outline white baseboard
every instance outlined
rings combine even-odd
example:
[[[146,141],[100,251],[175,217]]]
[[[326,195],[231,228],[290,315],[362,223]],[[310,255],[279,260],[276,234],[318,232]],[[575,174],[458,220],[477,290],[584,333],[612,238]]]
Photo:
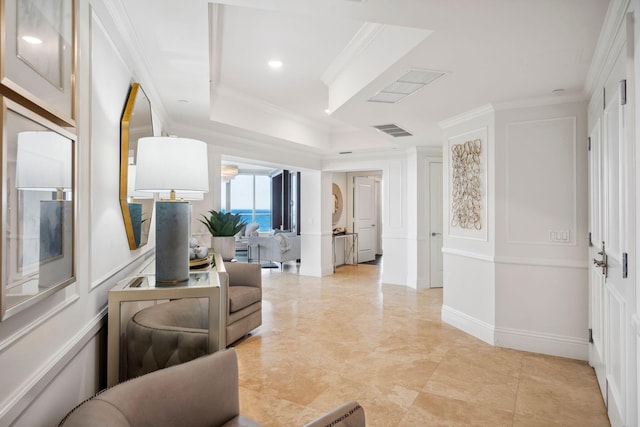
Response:
[[[525,351],[581,360],[588,360],[588,343],[586,339],[506,328],[496,327],[443,304],[442,309],[442,321],[455,327],[491,345]]]
[[[443,304],[441,314],[442,321],[451,325],[485,342],[494,346],[494,326],[466,314]]]
[[[512,329],[495,327],[495,345],[508,348],[525,351],[581,360],[588,360],[588,344],[587,340],[579,338]]]

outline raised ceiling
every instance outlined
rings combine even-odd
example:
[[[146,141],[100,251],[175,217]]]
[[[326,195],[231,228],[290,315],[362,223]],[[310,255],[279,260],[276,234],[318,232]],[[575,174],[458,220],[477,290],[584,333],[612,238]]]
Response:
[[[204,0],[120,0],[156,90],[169,119],[169,126],[235,134],[270,144],[278,143],[323,154],[391,149],[404,146],[442,144],[439,122],[484,105],[555,96],[574,98],[586,97],[585,82],[609,1],[605,0],[363,0],[230,0],[214,3]],[[394,104],[367,101],[412,69],[445,72],[444,76]],[[376,130],[373,126],[395,124],[412,135],[395,138]],[[271,58],[283,61],[281,69],[273,70],[266,64]],[[562,95],[553,94],[562,88]]]

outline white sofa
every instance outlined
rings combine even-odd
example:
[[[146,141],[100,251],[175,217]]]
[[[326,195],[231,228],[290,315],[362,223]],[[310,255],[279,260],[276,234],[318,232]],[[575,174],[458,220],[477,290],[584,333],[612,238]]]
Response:
[[[289,261],[294,261],[300,259],[301,249],[301,237],[293,232],[281,232],[270,236],[249,236],[248,244],[251,258],[249,262],[257,260],[259,262],[267,261],[280,263],[282,269],[282,263]]]
[[[259,224],[256,222],[244,226],[242,230],[235,235],[235,241],[236,251],[247,251],[248,239],[251,236],[257,236],[258,234]]]

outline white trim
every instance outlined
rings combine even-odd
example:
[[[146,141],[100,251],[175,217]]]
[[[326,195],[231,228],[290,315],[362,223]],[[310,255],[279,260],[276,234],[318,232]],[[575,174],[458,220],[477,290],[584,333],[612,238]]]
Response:
[[[447,248],[443,247],[442,252],[443,254],[459,256],[483,261],[488,262],[495,262],[495,256],[483,254],[467,251],[451,248]]]
[[[507,123],[505,127],[506,139],[505,149],[506,171],[506,205],[506,239],[507,243],[511,243],[533,245],[570,246],[577,247],[578,214],[577,201],[578,194],[577,163],[577,116],[564,116],[551,118],[530,120],[516,121]],[[511,223],[510,206],[512,205],[509,198],[510,192],[510,184],[511,160],[510,155],[512,148],[510,130],[516,126],[545,123],[554,122],[563,122],[568,121],[571,126],[573,134],[572,155],[573,162],[572,165],[572,190],[573,194],[572,207],[572,222],[570,232],[571,239],[569,243],[542,241],[526,241],[516,240],[511,238]]]
[[[32,322],[21,328],[15,333],[0,341],[0,353],[12,346],[18,341],[31,333],[42,325],[46,323],[57,314],[63,311],[70,306],[80,298],[76,292],[75,294],[53,307],[52,309]]]
[[[442,129],[447,129],[452,127],[466,122],[479,117],[495,112],[495,109],[492,104],[487,104],[477,108],[438,122],[438,126]]]
[[[495,111],[508,110],[523,108],[529,108],[549,106],[553,105],[570,104],[589,101],[589,96],[585,93],[574,93],[570,94],[557,96],[556,95],[534,98],[530,98],[512,101],[501,102],[493,104]]]
[[[155,248],[148,245],[146,245],[145,251],[115,267],[100,277],[92,281],[90,288],[90,292],[106,283],[114,284],[113,279],[118,276],[123,277],[129,274],[130,271],[146,261],[153,256]]]
[[[640,317],[638,314],[634,314],[631,318],[631,325],[633,332],[634,330],[636,334],[639,338],[640,336]],[[640,345],[640,340],[639,343]]]
[[[94,318],[89,321],[85,327],[78,331],[67,343],[48,359],[48,363],[45,364],[23,383],[22,387],[14,391],[0,406],[0,424],[5,425],[11,424],[33,402],[33,398],[41,393],[64,369],[73,359],[97,334],[101,328],[106,327],[107,307],[104,307]]]
[[[606,66],[617,36],[618,30],[624,21],[624,17],[629,6],[631,0],[612,0],[609,5],[604,21],[592,59],[590,68],[589,68],[585,82],[585,89],[588,95],[592,95],[603,77],[603,73],[611,68]]]
[[[545,354],[582,360],[588,360],[588,341],[583,338],[573,337],[529,331],[507,328],[495,327],[495,345],[497,346],[532,352]]]
[[[359,57],[378,35],[386,25],[366,22],[358,29],[358,31],[345,47],[337,56],[322,74],[321,81],[329,88],[340,75],[351,63],[355,58]]]
[[[494,345],[494,338],[495,330],[494,326],[490,324],[475,318],[467,314],[442,304],[441,317],[442,321],[459,329],[489,344]]]
[[[590,264],[587,261],[563,259],[545,258],[517,257],[495,257],[495,262],[499,264],[507,264],[531,266],[552,267],[562,268],[583,269],[588,269]]]

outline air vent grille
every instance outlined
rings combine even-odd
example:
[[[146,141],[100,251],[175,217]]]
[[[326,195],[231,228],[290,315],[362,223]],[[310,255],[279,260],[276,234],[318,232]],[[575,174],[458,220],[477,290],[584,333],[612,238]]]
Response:
[[[387,134],[391,136],[396,137],[412,136],[412,134],[406,130],[394,124],[386,124],[384,125],[377,125],[373,127],[379,131]]]
[[[415,92],[445,75],[444,72],[439,71],[416,69],[411,69],[403,75],[367,100],[370,102],[395,103],[403,99],[407,96]]]

